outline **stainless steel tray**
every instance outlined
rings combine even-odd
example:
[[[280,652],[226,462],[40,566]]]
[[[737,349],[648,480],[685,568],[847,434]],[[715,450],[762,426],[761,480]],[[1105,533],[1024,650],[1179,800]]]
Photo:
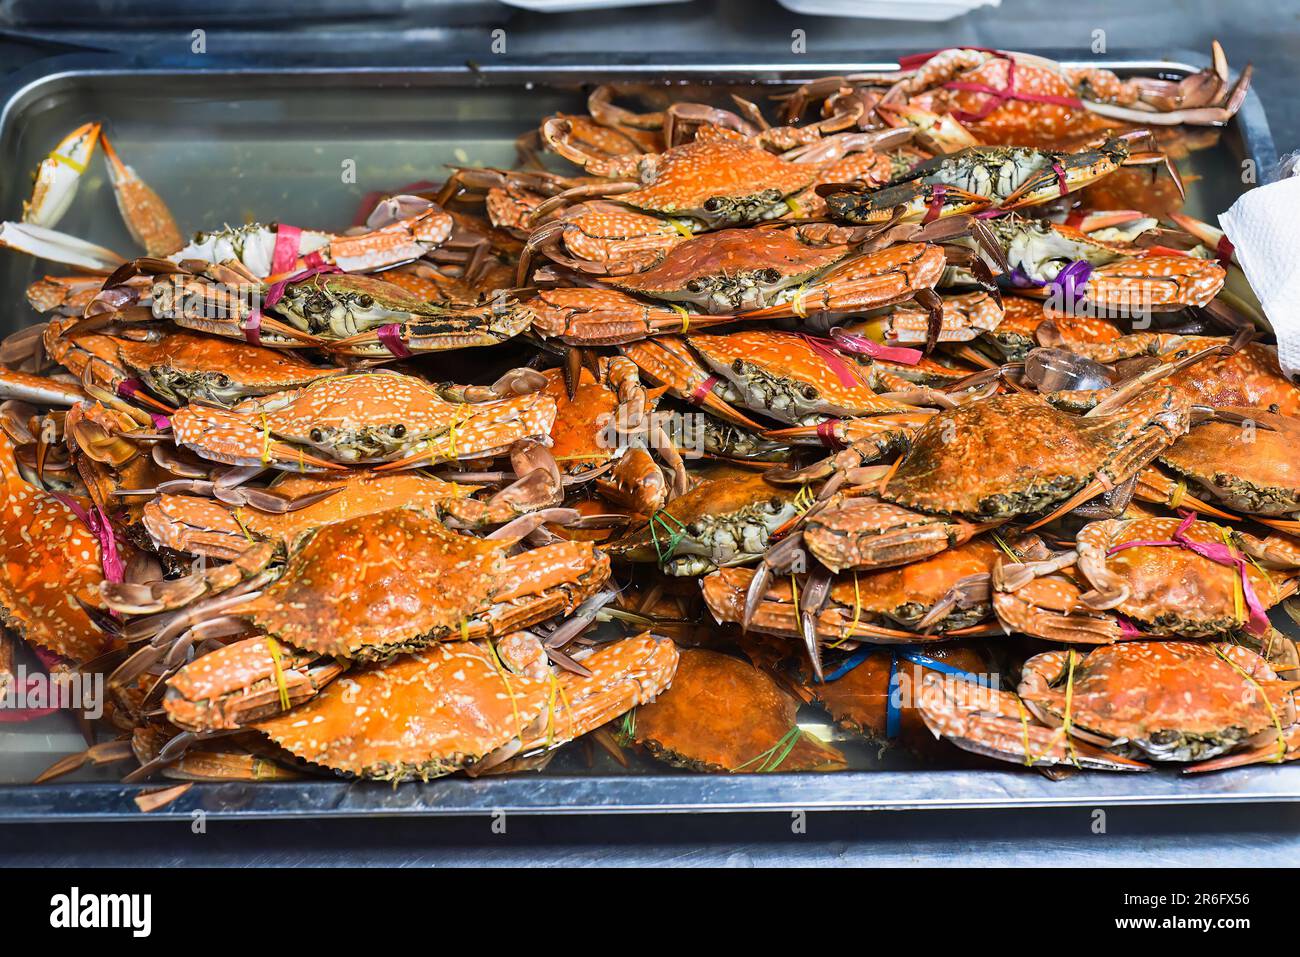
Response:
[[[609,79],[742,89],[750,98],[819,75],[892,68],[894,63],[837,61],[672,63],[653,58],[618,63],[552,59],[543,64],[496,59],[484,64],[442,63],[411,69],[141,69],[113,56],[74,55],[47,60],[11,77],[0,93],[0,169],[31,170],[63,133],[87,119],[104,119],[119,151],[168,201],[184,231],[259,218],[327,228],[351,223],[365,193],[439,177],[442,164],[511,164],[515,139],[549,112],[580,108],[582,85]],[[237,817],[439,814],[878,809],[1292,801],[1300,799],[1300,766],[1259,767],[1186,778],[1169,768],[1138,775],[1079,774],[1055,783],[1028,769],[939,770],[914,766],[904,754],[886,753],[834,730],[822,712],[806,708],[799,723],[843,747],[854,770],[832,774],[715,776],[675,773],[648,759],[633,758],[627,770],[600,753],[589,763],[581,744],[565,748],[545,773],[393,786],[323,779],[281,784],[198,784],[158,815],[187,814],[194,810]],[[111,767],[41,787],[23,784],[56,757],[83,746],[71,722],[56,715],[21,727],[0,724],[0,820],[138,818],[132,799],[141,789],[116,784]],[[1188,213],[1210,220],[1236,197],[1244,159],[1266,172],[1277,160],[1262,108],[1254,92],[1214,148],[1195,153],[1182,166],[1190,181]],[[101,172],[90,173],[61,229],[129,253],[131,246]],[[0,251],[0,335],[34,320],[21,295],[26,285],[47,269],[26,257]],[[1186,74],[1205,64],[1201,55],[1177,53],[1173,59],[1142,55],[1103,64],[1120,72]],[[15,217],[29,185],[24,175],[0,180],[0,217]],[[348,160],[356,167],[354,184],[341,175]]]

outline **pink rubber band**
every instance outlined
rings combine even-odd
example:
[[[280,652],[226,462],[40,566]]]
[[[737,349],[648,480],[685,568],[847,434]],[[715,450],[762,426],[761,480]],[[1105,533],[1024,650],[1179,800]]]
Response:
[[[399,358],[407,358],[413,355],[401,338],[401,326],[396,323],[390,323],[382,326],[377,330],[377,335],[381,343],[395,356]]]
[[[695,404],[702,402],[707,395],[712,392],[713,388],[720,379],[714,375],[710,375],[703,380],[689,396],[687,400]]]
[[[1236,569],[1240,577],[1244,601],[1250,613],[1246,628],[1248,632],[1256,636],[1267,634],[1270,626],[1266,610],[1256,594],[1248,576],[1248,565],[1245,559],[1225,544],[1198,542],[1188,537],[1185,532],[1196,520],[1196,512],[1184,512],[1184,518],[1171,540],[1145,540],[1123,543],[1109,550],[1106,554],[1111,555],[1123,550],[1136,547],[1182,547],[1215,563]]]
[[[106,581],[119,582],[124,580],[124,566],[117,550],[116,538],[111,523],[101,507],[95,504],[93,512],[89,511],[74,498],[64,493],[54,492],[50,494],[70,509],[98,541],[101,551],[101,563]]]
[[[865,336],[832,330],[831,337],[835,344],[835,348],[847,352],[866,355],[872,358],[907,365],[916,365],[923,359],[923,351],[905,347],[888,346],[878,343]]]
[[[800,333],[800,337],[819,355],[824,358],[843,386],[850,388],[862,388],[863,384],[860,378],[841,355],[834,348],[829,341],[806,334]]]
[[[271,271],[272,275],[277,275],[287,272],[292,269],[297,261],[301,243],[302,229],[282,223],[278,225],[272,259]]]

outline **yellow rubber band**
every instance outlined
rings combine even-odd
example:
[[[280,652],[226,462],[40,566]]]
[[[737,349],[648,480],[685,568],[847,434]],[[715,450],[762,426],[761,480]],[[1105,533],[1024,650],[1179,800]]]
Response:
[[[270,458],[270,440],[269,423],[265,412],[260,413],[262,424],[262,442],[261,463],[265,465],[269,464]]]
[[[803,304],[803,299],[806,289],[806,284],[801,283],[795,290],[791,305],[792,310],[797,317],[801,318],[807,318],[807,314]]]
[[[682,221],[677,219],[671,219],[670,221],[676,230],[683,236],[690,239],[694,234],[688,225]]]
[[[86,169],[86,164],[77,161],[71,158],[56,152],[51,152],[47,158],[56,162],[67,166],[73,170],[79,175],[84,173]]]
[[[1284,763],[1287,750],[1285,733],[1278,715],[1263,688],[1256,679],[1228,657],[1220,647],[1216,646],[1215,651],[1219,656],[1252,684],[1261,697],[1268,711],[1277,733],[1279,750],[1277,754],[1270,763]]]
[[[1076,768],[1080,767],[1070,731],[1073,687],[1073,678],[1075,662],[1075,652],[1071,648],[1068,653],[1069,670],[1068,668],[1065,708],[1062,727],[1065,734],[1065,739],[1071,760]]]
[[[268,651],[274,666],[275,678],[279,692],[280,703],[282,711],[288,711],[290,707],[290,698],[286,681],[282,668],[282,654],[279,646],[274,638],[267,636],[266,641]]]
[[[804,211],[802,207],[794,197],[788,197],[785,201],[790,212],[797,217],[801,217],[804,215]]]
[[[854,617],[847,630],[847,634],[828,646],[833,649],[841,645],[852,637],[860,623],[862,610],[860,592],[858,573],[855,569],[853,572],[854,588]]]
[[[233,517],[245,537],[251,544],[254,540],[242,519],[241,513],[242,509],[237,506],[233,511]]]
[[[1187,490],[1186,482],[1179,480],[1170,495],[1168,503],[1169,507],[1176,509],[1180,507]]]
[[[516,697],[503,665],[492,642],[488,639],[485,643],[488,649],[491,662],[505,686],[511,702],[512,710],[517,729],[517,733],[522,739],[522,721],[518,710]]]
[[[1234,614],[1234,621],[1240,624],[1246,620],[1244,592],[1242,583],[1243,573],[1238,573],[1237,568],[1230,569],[1233,586]],[[1232,545],[1231,531],[1224,526],[1221,530],[1221,539],[1232,555],[1237,557],[1237,549]]]
[[[1019,697],[1015,697],[1016,702],[1022,726],[1023,748],[1025,755],[1025,766],[1030,767],[1034,764],[1036,760],[1033,756],[1030,746],[1029,731],[1029,722],[1028,715]]]
[[[669,303],[670,308],[677,312],[681,319],[681,328],[678,334],[686,334],[689,328],[690,316],[689,312],[683,307],[677,304]]]

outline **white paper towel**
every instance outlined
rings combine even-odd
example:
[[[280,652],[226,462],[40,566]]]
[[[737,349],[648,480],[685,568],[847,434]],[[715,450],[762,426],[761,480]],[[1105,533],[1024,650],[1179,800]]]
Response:
[[[1235,248],[1237,259],[1277,336],[1280,363],[1284,372],[1295,381],[1300,374],[1300,176],[1292,176],[1245,192],[1219,219],[1220,225]]]

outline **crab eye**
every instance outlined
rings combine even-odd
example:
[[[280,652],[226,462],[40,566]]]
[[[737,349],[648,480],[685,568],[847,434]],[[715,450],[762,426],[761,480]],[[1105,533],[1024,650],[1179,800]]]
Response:
[[[744,371],[744,364],[743,360],[737,359],[732,362],[731,367],[734,372],[741,373]]]
[[[372,297],[368,295],[360,295],[357,300],[358,305],[363,309],[372,307],[374,301]]]
[[[780,279],[780,272],[775,268],[768,268],[762,271],[762,278],[765,282],[774,283]]]
[[[692,279],[686,283],[687,289],[692,292],[701,292],[703,284],[698,279]]]
[[[404,437],[407,431],[405,426],[401,424],[396,424],[391,430],[393,435],[398,438]]]
[[[216,377],[217,386],[222,388],[229,387],[231,383],[229,376],[223,373],[219,373]]]
[[[810,400],[817,398],[817,391],[812,385],[807,386],[803,387],[802,392],[805,397]]]
[[[704,209],[709,212],[715,212],[719,210],[721,203],[719,199],[715,197],[710,197],[704,201],[703,206]]]
[[[319,444],[323,439],[323,432],[318,428],[311,429],[309,434],[312,441]]]

